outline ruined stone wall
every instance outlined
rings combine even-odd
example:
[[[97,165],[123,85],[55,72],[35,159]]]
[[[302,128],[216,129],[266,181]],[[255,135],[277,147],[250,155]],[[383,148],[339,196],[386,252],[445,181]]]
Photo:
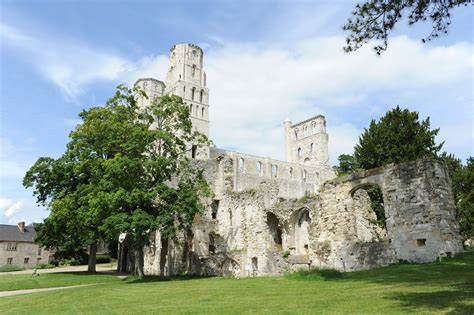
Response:
[[[178,242],[170,242],[166,252],[165,275],[185,272],[226,276],[277,275],[303,268],[334,268],[345,271],[358,270],[395,263],[401,260],[416,262],[427,262],[436,260],[439,255],[454,255],[462,250],[461,239],[455,217],[453,200],[446,168],[442,161],[435,159],[420,160],[371,170],[325,182],[320,194],[304,194],[304,190],[289,190],[285,183],[288,179],[265,177],[255,180],[248,174],[236,171],[239,154],[214,154],[214,158],[206,161],[195,161],[196,165],[204,168],[204,173],[214,193],[213,198],[207,201],[209,208],[196,219],[190,236],[182,236]],[[379,185],[383,194],[387,228],[380,226],[370,205],[370,198],[364,189],[369,184]],[[161,241],[155,241],[146,254],[146,273],[160,274]],[[245,185],[239,186],[238,182],[248,178]],[[310,184],[300,182],[293,185],[301,185]]]
[[[336,179],[325,183],[321,194],[322,200],[321,222],[318,226],[317,246],[324,243],[326,247],[330,247],[330,253],[324,263],[341,270],[358,270],[405,260],[413,262],[427,262],[436,260],[439,255],[453,255],[463,250],[459,233],[459,228],[455,218],[455,212],[449,177],[444,163],[437,159],[425,159],[396,165],[391,165]],[[357,235],[361,228],[356,219],[358,201],[354,199],[354,195],[367,184],[376,184],[382,188],[386,218],[386,236],[376,237],[371,240]]]

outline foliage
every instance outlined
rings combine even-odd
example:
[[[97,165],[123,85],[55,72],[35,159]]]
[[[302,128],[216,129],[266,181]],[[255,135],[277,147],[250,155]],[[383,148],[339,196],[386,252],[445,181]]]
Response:
[[[389,35],[399,21],[408,14],[408,24],[412,25],[421,21],[429,20],[432,25],[432,31],[426,38],[422,39],[423,42],[430,41],[442,34],[447,34],[451,21],[451,10],[462,5],[468,6],[469,0],[404,0],[366,0],[366,2],[356,5],[355,9],[352,13],[353,17],[349,19],[343,27],[344,30],[349,32],[344,49],[347,53],[357,50],[369,41],[374,39],[381,42],[374,47],[374,49],[378,55],[387,49]]]
[[[368,169],[377,167],[392,163],[399,163],[414,160],[428,156],[435,156],[442,147],[443,143],[436,145],[435,137],[440,129],[430,129],[430,121],[429,117],[421,122],[419,121],[417,112],[411,112],[407,109],[402,110],[399,106],[387,112],[378,122],[372,120],[368,129],[366,128],[363,133],[359,138],[359,142],[354,149],[354,157],[360,167],[364,169]]]
[[[116,239],[120,233],[127,233],[128,244],[137,252],[136,272],[142,273],[143,264],[141,250],[148,243],[150,231],[159,230],[164,238],[173,238],[179,230],[189,229],[196,214],[204,209],[200,199],[210,194],[201,169],[192,167],[186,155],[190,144],[201,146],[209,143],[206,137],[193,131],[188,107],[178,96],[166,96],[153,100],[148,108],[138,108],[137,97],[148,97],[140,90],[119,86],[116,93],[104,107],[94,107],[80,114],[82,121],[70,134],[71,141],[67,145],[66,152],[58,159],[40,158],[24,177],[24,187],[32,187],[39,203],[48,205],[52,212],[40,229],[38,241],[46,246],[63,249],[66,245],[79,250],[89,243],[92,259],[88,263],[95,262],[95,245],[99,239],[110,240]]]
[[[97,255],[96,262],[97,264],[106,263],[110,263],[111,261],[111,260],[110,256],[106,255]]]
[[[371,202],[371,209],[375,214],[377,219],[374,223],[383,228],[386,228],[386,220],[385,211],[383,203],[383,196],[381,188],[377,185],[371,184],[372,185],[368,185],[365,189],[367,192],[370,198]]]
[[[0,272],[6,272],[19,271],[24,270],[24,268],[16,265],[5,264],[7,265],[4,265],[0,266]]]
[[[52,264],[48,263],[39,263],[34,266],[35,269],[48,269],[55,268],[56,266]]]
[[[288,258],[290,255],[290,251],[287,250],[282,252],[282,257],[284,258]]]
[[[466,240],[474,237],[474,158],[472,157],[468,158],[466,165],[463,165],[460,159],[456,158],[453,154],[448,154],[445,151],[441,156],[446,162],[452,183],[452,188],[458,221],[460,225],[460,231]]]
[[[342,176],[352,174],[360,170],[359,164],[353,155],[346,154],[342,154],[338,156],[339,165],[335,166],[334,165],[334,170],[338,176]]]

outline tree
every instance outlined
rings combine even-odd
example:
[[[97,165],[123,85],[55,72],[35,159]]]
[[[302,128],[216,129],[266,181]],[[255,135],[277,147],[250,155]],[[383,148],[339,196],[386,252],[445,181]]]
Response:
[[[440,150],[445,142],[437,145],[434,139],[440,129],[435,129],[431,130],[429,117],[421,122],[419,121],[417,112],[411,112],[407,109],[402,110],[399,106],[387,112],[378,122],[372,120],[368,129],[366,128],[363,133],[359,138],[359,142],[354,149],[354,157],[360,167],[364,169],[368,169],[377,167],[392,163],[399,163],[414,160],[428,156],[435,156]]]
[[[361,169],[357,161],[353,155],[343,154],[338,156],[339,165],[334,167],[334,169],[338,176],[342,176],[354,173]]]
[[[98,239],[116,239],[119,233],[127,233],[130,244],[135,253],[135,273],[143,275],[143,246],[148,244],[150,232],[158,229],[167,237],[174,237],[177,231],[190,226],[195,215],[203,209],[202,198],[208,196],[209,191],[200,169],[189,166],[189,159],[185,157],[191,143],[199,146],[208,144],[206,137],[192,130],[188,107],[178,96],[163,96],[145,109],[138,109],[137,97],[147,97],[142,91],[119,86],[115,96],[108,101],[105,107],[95,107],[79,114],[83,121],[70,135],[71,140],[67,146],[66,152],[60,159],[40,158],[24,178],[25,187],[34,186],[38,201],[48,204],[51,212],[45,223],[55,228],[65,216],[71,217],[78,226],[63,230],[51,228],[41,236],[40,242],[58,238],[57,247],[67,237],[87,241],[90,245],[90,265],[95,265],[95,250]]]
[[[374,39],[382,43],[373,47],[378,55],[387,49],[389,35],[399,21],[408,14],[408,24],[412,25],[421,21],[429,20],[432,25],[432,31],[426,38],[422,39],[423,42],[430,41],[442,34],[447,34],[451,21],[451,12],[454,7],[467,6],[470,0],[367,0],[366,2],[356,5],[355,9],[352,13],[353,17],[348,19],[342,30],[350,32],[346,39],[345,52],[351,52],[357,50],[369,41]]]
[[[458,221],[460,225],[460,231],[466,240],[474,237],[474,158],[472,157],[468,158],[466,165],[463,165],[460,159],[456,158],[453,154],[448,154],[444,152],[440,155],[446,162],[452,183],[452,188]]]

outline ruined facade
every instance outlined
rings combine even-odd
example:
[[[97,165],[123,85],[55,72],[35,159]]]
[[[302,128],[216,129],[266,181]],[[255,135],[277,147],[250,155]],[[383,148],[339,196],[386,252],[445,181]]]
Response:
[[[401,261],[424,262],[434,261],[440,256],[450,256],[462,251],[462,242],[455,216],[453,199],[446,167],[439,159],[426,159],[374,169],[354,175],[337,178],[330,167],[325,116],[318,115],[294,125],[288,120],[283,123],[285,143],[286,162],[210,147],[190,149],[193,164],[204,169],[206,178],[214,194],[207,211],[195,219],[192,232],[180,236],[178,240],[161,239],[159,231],[153,234],[151,245],[144,250],[145,273],[168,275],[186,273],[229,276],[276,275],[302,268],[323,267],[349,271],[381,266]],[[203,51],[194,44],[177,44],[171,50],[171,64],[166,83],[153,79],[139,79],[136,84],[143,88],[152,98],[170,93],[180,96],[189,105],[194,128],[209,137],[209,92],[203,67]],[[382,224],[371,206],[371,199],[366,189],[375,185],[382,191],[385,216]],[[140,106],[147,106],[149,100],[143,99]]]

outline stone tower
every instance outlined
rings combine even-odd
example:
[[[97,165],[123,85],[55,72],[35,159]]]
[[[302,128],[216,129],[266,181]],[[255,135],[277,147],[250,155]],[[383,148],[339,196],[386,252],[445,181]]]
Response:
[[[330,168],[329,164],[328,143],[328,135],[326,132],[326,121],[324,116],[319,115],[293,125],[289,120],[284,120],[285,146],[286,160],[289,162],[313,166],[317,167]]]
[[[209,91],[206,85],[206,75],[203,69],[203,52],[201,48],[193,44],[183,43],[173,46],[170,50],[170,62],[171,64],[166,77],[166,94],[173,94],[182,97],[184,102],[189,105],[193,127],[197,131],[205,135],[209,138]],[[207,159],[209,156],[209,148],[202,148],[198,149],[192,145],[191,152],[191,157],[201,159]]]

